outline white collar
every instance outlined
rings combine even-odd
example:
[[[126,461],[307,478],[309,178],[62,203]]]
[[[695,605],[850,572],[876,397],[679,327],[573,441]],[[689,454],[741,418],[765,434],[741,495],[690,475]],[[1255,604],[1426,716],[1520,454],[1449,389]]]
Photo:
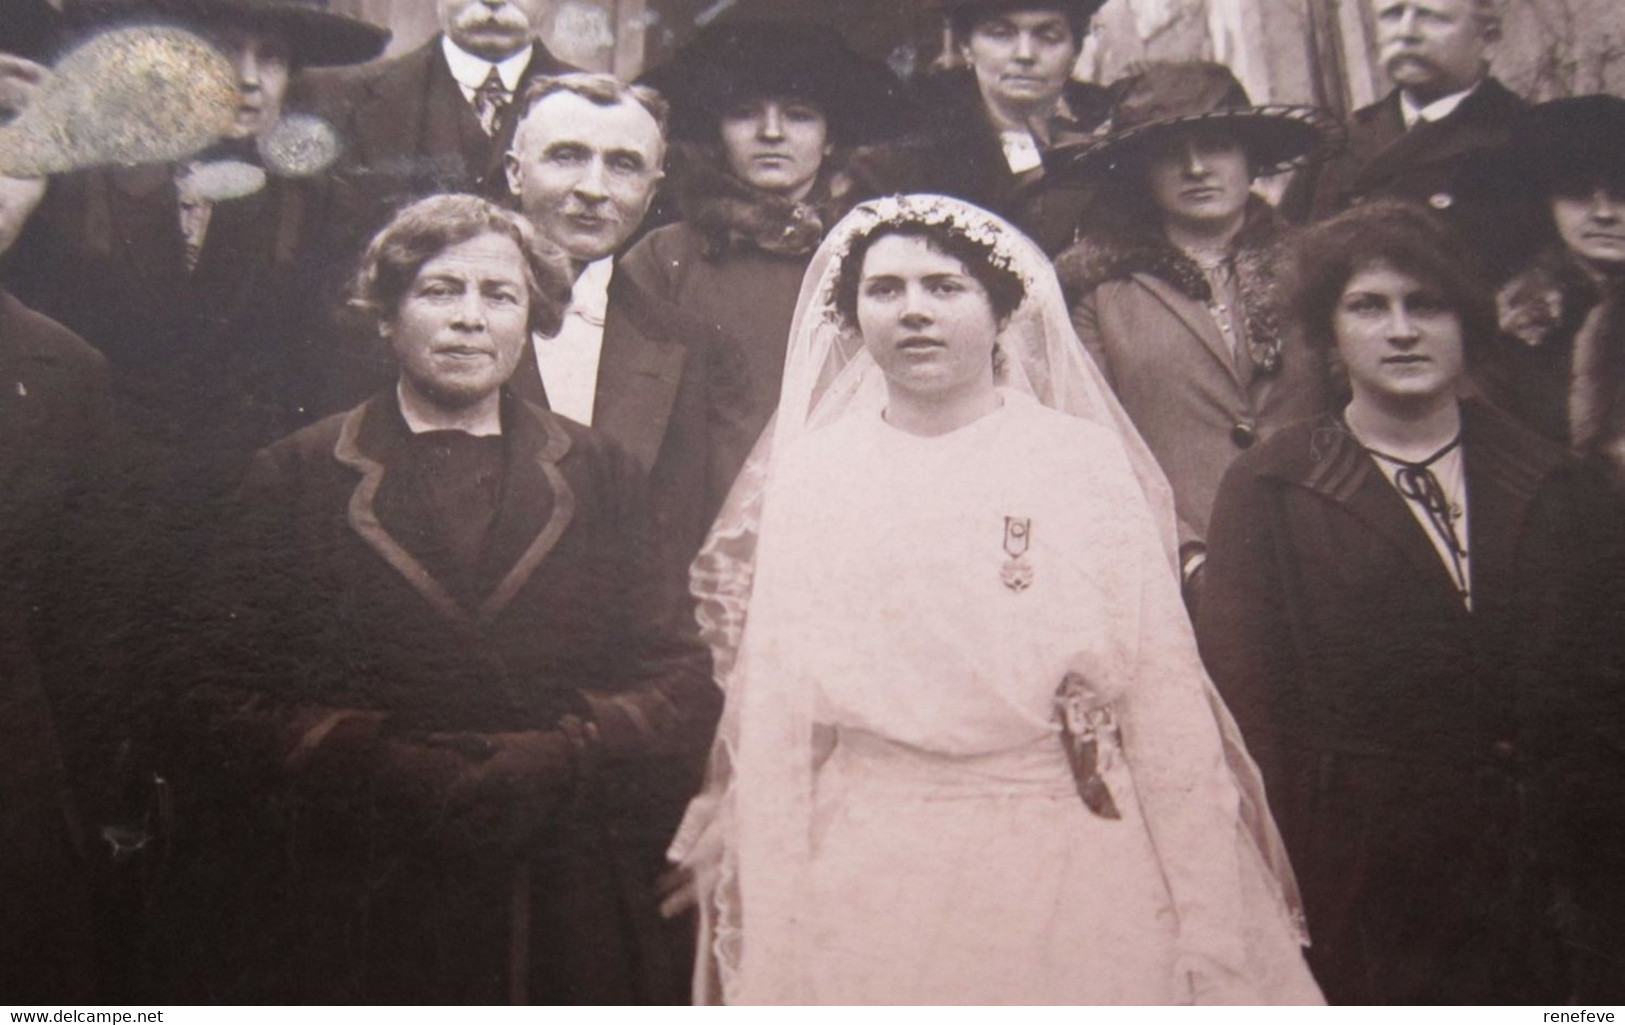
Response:
[[[534,44],[528,44],[520,51],[502,61],[494,63],[470,53],[456,45],[449,36],[441,35],[442,50],[451,73],[460,86],[468,90],[478,90],[484,83],[492,67],[496,68],[506,90],[511,93],[517,89],[520,79],[534,52]]]
[[[607,293],[614,270],[613,257],[604,257],[587,265],[578,276],[573,286],[569,311],[592,323],[602,325],[606,314],[608,298]]]
[[[1435,122],[1444,119],[1454,112],[1464,100],[1479,88],[1481,81],[1464,90],[1444,96],[1425,105],[1417,106],[1408,93],[1401,91],[1400,100],[1402,117],[1407,130],[1416,126],[1419,121]]]

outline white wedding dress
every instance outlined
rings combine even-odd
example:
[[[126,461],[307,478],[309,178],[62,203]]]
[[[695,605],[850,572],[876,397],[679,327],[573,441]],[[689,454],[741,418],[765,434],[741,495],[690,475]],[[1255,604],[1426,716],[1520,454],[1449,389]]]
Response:
[[[1000,409],[944,436],[916,437],[886,423],[878,373],[861,354],[833,376],[811,362],[832,417],[775,436],[770,471],[742,481],[694,577],[729,698],[706,792],[693,804],[673,854],[695,865],[710,842],[723,853],[701,908],[705,924],[697,996],[743,1003],[1320,1003],[1301,953],[1290,876],[1250,765],[1203,671],[1170,560],[1171,504],[1151,460],[1087,367],[1051,342],[1022,342],[1068,329],[1053,276],[1027,241],[994,220],[993,237],[1011,248],[1052,317],[1020,319],[1001,338],[1032,390],[1060,391],[1053,372],[1062,361],[1090,390],[1067,405],[1104,411],[1094,419],[1045,406],[1026,389],[1002,388]],[[1054,695],[1070,670],[1111,703],[1122,733],[1121,754],[1101,761],[1120,819],[1100,817],[1081,800],[1064,749]],[[862,206],[854,217],[920,216],[909,205],[983,229],[990,216],[951,200],[906,198]],[[824,297],[841,255],[815,260],[798,322]]]
[[[808,437],[782,464],[784,487],[800,501],[767,511],[763,533],[778,554],[758,588],[794,587],[800,598],[791,623],[753,623],[771,636],[754,667],[814,694],[813,725],[831,748],[815,772],[809,899],[803,909],[804,998],[813,1003],[1176,1003],[1192,999],[1187,968],[1215,969],[1220,980],[1247,973],[1237,924],[1267,903],[1245,908],[1234,838],[1237,796],[1229,782],[1194,643],[1147,510],[1116,438],[1009,391],[1000,410],[944,437],[916,437],[890,427],[873,411],[858,412]],[[1084,666],[1093,686],[1116,695],[1127,763],[1106,777],[1122,819],[1098,818],[1079,798],[1060,737],[1053,695],[1069,666]],[[1031,585],[1017,592],[1003,582],[1007,516],[1029,521]],[[1284,919],[1275,922],[1283,963],[1299,967],[1298,989],[1276,994],[1311,1001],[1315,994]]]

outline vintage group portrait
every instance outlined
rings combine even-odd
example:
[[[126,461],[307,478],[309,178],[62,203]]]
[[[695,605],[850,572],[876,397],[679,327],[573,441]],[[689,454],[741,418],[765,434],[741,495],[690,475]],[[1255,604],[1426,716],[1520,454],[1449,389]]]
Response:
[[[1625,1000],[1625,8],[1597,0],[0,0],[0,1002],[22,1006],[352,1005],[1591,1005]]]

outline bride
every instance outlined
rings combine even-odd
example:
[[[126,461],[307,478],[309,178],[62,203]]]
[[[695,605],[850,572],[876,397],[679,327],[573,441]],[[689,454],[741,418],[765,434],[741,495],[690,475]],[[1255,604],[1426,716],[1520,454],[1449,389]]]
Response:
[[[672,853],[688,870],[704,926],[696,998],[742,1003],[1037,1003],[1320,1002],[1300,953],[1303,930],[1294,886],[1252,765],[1203,671],[1177,589],[1171,498],[1155,464],[1078,345],[1050,265],[1027,238],[985,211],[941,196],[903,196],[863,204],[834,228],[810,265],[795,319],[778,419],[744,473],[695,568],[694,584],[728,701],[705,792],[694,801]]]

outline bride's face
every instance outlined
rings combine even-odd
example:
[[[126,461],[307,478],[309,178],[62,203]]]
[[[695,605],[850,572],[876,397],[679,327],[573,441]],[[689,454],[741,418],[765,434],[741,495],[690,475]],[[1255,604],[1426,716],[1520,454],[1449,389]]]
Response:
[[[867,250],[858,286],[856,309],[858,326],[865,345],[891,385],[921,397],[959,396],[994,387],[992,358],[999,327],[986,290],[960,260],[937,251],[922,237],[890,235],[877,239]]]

